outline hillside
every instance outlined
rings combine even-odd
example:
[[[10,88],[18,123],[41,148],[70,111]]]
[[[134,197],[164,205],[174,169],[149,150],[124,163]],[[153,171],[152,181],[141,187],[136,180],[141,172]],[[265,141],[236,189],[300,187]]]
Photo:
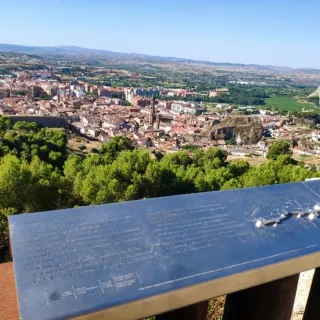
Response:
[[[220,68],[223,68],[227,70],[237,70],[259,72],[278,73],[319,74],[320,70],[314,69],[297,69],[286,67],[277,66],[249,64],[218,62],[196,60],[173,57],[163,57],[137,53],[123,53],[106,50],[101,50],[84,48],[73,46],[40,47],[36,46],[27,46],[8,44],[0,44],[0,52],[20,53],[29,55],[33,55],[45,57],[52,59],[61,60],[73,58],[97,58],[119,60],[119,62],[149,62],[168,63],[193,64],[203,65]]]
[[[42,60],[43,58],[37,55],[28,54],[24,53],[8,52],[1,52],[0,50],[0,63],[4,63],[23,62],[32,62]]]

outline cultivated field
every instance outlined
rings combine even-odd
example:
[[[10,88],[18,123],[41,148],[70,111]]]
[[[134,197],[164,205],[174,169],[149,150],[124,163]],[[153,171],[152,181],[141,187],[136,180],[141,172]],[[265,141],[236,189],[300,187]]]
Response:
[[[267,105],[270,106],[274,107],[278,109],[283,109],[300,112],[302,111],[302,108],[309,109],[313,109],[313,106],[296,101],[295,98],[291,97],[281,96],[278,96],[274,97],[265,99]]]

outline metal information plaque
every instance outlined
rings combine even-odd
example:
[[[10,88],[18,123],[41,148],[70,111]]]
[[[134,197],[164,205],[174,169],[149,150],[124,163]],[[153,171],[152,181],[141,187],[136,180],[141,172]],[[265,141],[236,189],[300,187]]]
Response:
[[[22,320],[47,319],[65,319],[92,314],[100,315],[111,310],[108,319],[118,318],[121,307],[126,306],[124,318],[131,319],[147,316],[152,310],[164,311],[203,299],[237,290],[314,267],[320,260],[314,257],[320,253],[320,218],[318,214],[320,210],[320,181],[305,182],[254,188],[176,196],[47,212],[9,216],[9,223],[20,315]],[[270,266],[277,264],[279,272],[271,274]],[[235,276],[247,274],[242,282]],[[138,300],[140,308],[130,309]]]

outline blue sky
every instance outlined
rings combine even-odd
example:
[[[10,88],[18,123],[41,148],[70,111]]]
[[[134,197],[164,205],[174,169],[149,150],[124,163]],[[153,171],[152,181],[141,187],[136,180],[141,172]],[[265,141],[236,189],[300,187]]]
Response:
[[[320,68],[320,0],[314,0],[163,0],[22,0],[2,0],[0,16],[0,43],[46,46],[69,45],[125,52],[133,52],[164,56],[171,56],[207,60],[218,62],[232,62],[266,64],[297,67],[313,67]]]

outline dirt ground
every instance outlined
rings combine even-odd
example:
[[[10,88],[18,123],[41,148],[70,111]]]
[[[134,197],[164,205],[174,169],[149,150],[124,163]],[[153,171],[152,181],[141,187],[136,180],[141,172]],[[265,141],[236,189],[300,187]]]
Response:
[[[314,165],[319,166],[320,164],[320,156],[316,155],[318,156],[306,156],[308,157],[302,156],[296,157],[295,156],[296,160],[303,161],[306,163],[304,164],[310,165]]]
[[[236,160],[244,160],[248,162],[252,165],[259,165],[267,161],[268,161],[268,159],[262,156],[258,157],[251,157],[239,156],[235,156],[229,155],[227,159],[227,160],[231,161]],[[320,166],[320,155],[309,156],[307,155],[294,155],[294,159],[300,161],[304,161],[305,164],[309,165],[313,165]]]
[[[228,156],[227,160],[230,161],[239,160],[243,160],[247,161],[250,165],[259,165],[267,161],[268,159],[262,156],[252,157],[240,156],[228,155]]]
[[[68,140],[68,142],[67,147],[75,153],[77,154],[81,153],[82,154],[90,154],[92,151],[92,149],[96,149],[99,150],[102,144],[100,141],[91,141],[85,138],[77,136],[73,136],[72,138]]]

